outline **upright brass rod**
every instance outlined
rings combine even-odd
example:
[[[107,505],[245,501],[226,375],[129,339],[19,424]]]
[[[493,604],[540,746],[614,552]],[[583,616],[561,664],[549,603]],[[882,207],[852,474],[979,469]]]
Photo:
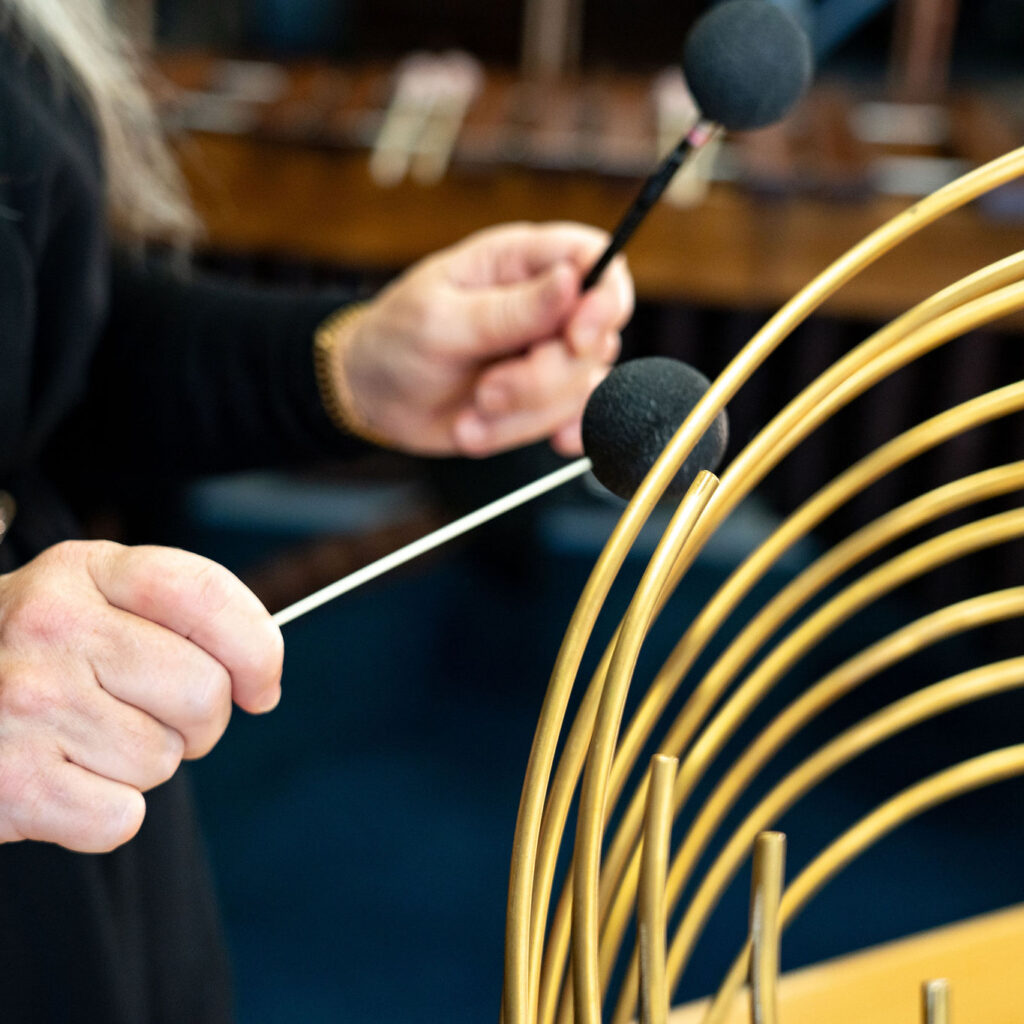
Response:
[[[665,904],[665,882],[671,845],[672,814],[672,791],[679,760],[656,754],[651,761],[640,876],[637,904],[638,947],[640,952],[639,999],[641,1024],[668,1024],[669,998],[666,981],[666,941],[667,918]]]
[[[750,983],[751,1016],[753,1024],[778,1024],[778,978],[780,961],[779,946],[779,911],[784,882],[786,838],[782,832],[768,831],[758,835],[754,847],[751,892],[750,933],[751,952]]]
[[[933,979],[924,983],[922,987],[922,1000],[923,1020],[924,1024],[950,1024],[950,990],[948,981],[944,979]]]

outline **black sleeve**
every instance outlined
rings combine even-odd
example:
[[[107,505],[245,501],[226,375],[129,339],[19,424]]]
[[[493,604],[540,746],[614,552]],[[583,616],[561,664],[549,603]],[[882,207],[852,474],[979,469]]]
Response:
[[[193,271],[177,271],[157,262],[121,257],[114,260],[109,322],[92,368],[88,400],[77,419],[95,454],[113,460],[112,469],[129,476],[154,472],[169,476],[183,476],[349,455],[366,449],[359,440],[341,433],[329,419],[319,399],[312,356],[313,333],[317,325],[351,296],[257,289],[202,277]]]

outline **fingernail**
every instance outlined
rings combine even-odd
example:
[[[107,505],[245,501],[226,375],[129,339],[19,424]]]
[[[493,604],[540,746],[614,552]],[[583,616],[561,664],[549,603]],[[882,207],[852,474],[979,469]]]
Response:
[[[603,362],[610,363],[615,361],[619,357],[621,346],[621,341],[617,332],[609,332],[604,335],[601,348],[600,358]]]
[[[482,412],[492,414],[505,412],[509,408],[510,396],[508,389],[502,385],[491,381],[480,386],[477,393],[476,405]]]
[[[275,709],[279,704],[282,694],[282,689],[278,686],[276,690],[261,699],[257,708],[257,714],[265,714]]]

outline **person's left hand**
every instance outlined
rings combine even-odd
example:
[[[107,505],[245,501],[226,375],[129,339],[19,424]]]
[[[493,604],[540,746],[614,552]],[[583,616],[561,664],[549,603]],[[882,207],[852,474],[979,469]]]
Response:
[[[620,353],[619,332],[633,312],[633,284],[622,256],[615,259],[592,289],[580,296],[580,280],[607,245],[607,235],[595,229],[570,223],[520,224],[487,229],[416,264],[378,295],[367,307],[340,326],[331,364],[336,393],[356,432],[414,454],[484,456],[546,438],[561,455],[581,452],[579,423],[586,399]]]

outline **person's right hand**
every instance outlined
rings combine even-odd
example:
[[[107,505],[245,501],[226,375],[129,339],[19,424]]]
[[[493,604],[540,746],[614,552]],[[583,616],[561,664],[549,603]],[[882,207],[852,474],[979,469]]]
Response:
[[[283,646],[280,632],[256,597],[230,571],[200,556],[169,548],[127,547],[109,542],[66,542],[51,548],[19,570],[0,577],[0,843],[28,839],[50,841],[80,852],[106,852],[129,840],[139,830],[146,810],[143,792],[171,778],[183,758],[201,758],[218,741],[230,717],[232,701],[251,713],[268,711],[279,701]]]

